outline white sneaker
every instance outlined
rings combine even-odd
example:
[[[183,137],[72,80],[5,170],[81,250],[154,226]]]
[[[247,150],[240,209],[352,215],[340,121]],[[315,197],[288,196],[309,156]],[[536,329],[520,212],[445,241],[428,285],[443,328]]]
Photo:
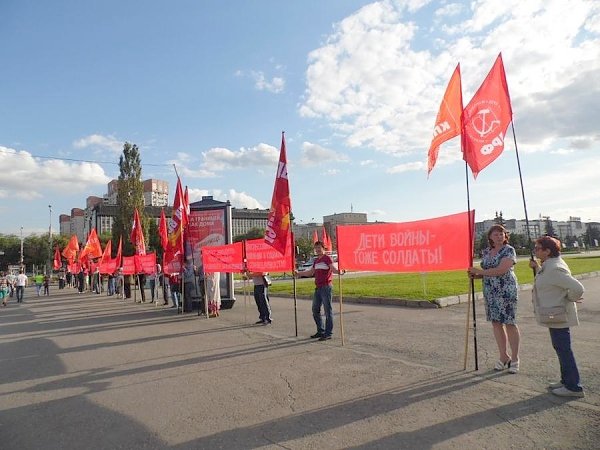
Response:
[[[510,361],[509,364],[508,372],[512,374],[517,374],[519,371],[519,360],[515,361]]]
[[[555,389],[559,388],[564,386],[562,382],[553,382],[548,385],[548,389],[552,390]]]
[[[551,391],[552,394],[562,397],[574,397],[581,398],[585,396],[584,392],[582,391],[574,391],[570,390],[563,386],[562,386]]]

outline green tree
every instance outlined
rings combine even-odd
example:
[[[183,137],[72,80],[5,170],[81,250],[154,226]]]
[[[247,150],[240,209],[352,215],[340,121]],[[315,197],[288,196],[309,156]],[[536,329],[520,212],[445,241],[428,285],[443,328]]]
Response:
[[[311,256],[312,256],[314,252],[313,240],[305,237],[300,237],[295,239],[295,244],[298,249],[298,253],[297,257],[303,261],[307,260]]]
[[[117,214],[114,220],[112,231],[113,246],[117,246],[121,235],[123,238],[123,255],[130,255],[134,254],[134,248],[129,238],[132,226],[134,211],[137,207],[147,243],[148,229],[148,221],[144,214],[143,182],[141,178],[142,168],[140,155],[138,147],[127,142],[123,146],[123,153],[120,157],[119,162],[120,173],[118,179],[118,185]]]

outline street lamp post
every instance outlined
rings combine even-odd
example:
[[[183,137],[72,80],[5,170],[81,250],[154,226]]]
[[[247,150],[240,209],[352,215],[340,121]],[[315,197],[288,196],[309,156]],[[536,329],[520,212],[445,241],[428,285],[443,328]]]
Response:
[[[20,230],[20,268],[23,269],[24,258],[23,253],[23,228],[21,225]]]
[[[49,210],[49,252],[48,265],[48,269],[47,274],[50,274],[52,269],[52,206],[48,204]]]

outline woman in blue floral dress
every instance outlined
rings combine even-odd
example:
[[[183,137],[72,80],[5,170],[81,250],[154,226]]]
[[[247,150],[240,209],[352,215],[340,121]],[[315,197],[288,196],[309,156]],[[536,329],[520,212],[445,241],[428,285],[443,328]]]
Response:
[[[516,253],[513,247],[508,244],[508,233],[502,225],[494,225],[488,231],[487,235],[490,246],[484,250],[480,269],[472,267],[468,270],[470,276],[474,278],[482,278],[487,320],[492,322],[494,335],[498,348],[500,356],[493,369],[500,371],[507,369],[511,373],[517,373],[519,369],[519,356],[520,334],[516,321],[516,315],[518,295],[517,279],[512,268],[516,262]],[[507,350],[510,345],[510,356]]]

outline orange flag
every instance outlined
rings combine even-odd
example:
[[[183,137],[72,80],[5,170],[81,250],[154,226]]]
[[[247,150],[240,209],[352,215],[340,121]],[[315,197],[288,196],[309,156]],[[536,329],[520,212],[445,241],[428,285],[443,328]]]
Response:
[[[319,240],[317,230],[315,230],[317,229],[313,230],[313,244]]]
[[[57,270],[62,266],[61,255],[58,244],[56,246],[54,256],[53,267],[56,271]]]
[[[463,152],[463,157],[471,169],[475,179],[479,172],[489,165],[503,152],[506,129],[512,120],[512,108],[501,54],[499,54],[494,65],[473,97],[463,112],[462,138]]]
[[[103,253],[99,239],[96,232],[95,228],[92,229],[89,235],[85,246],[81,252],[79,257],[80,261],[83,260],[84,256],[88,256],[90,258],[97,258],[101,257]]]
[[[76,235],[72,235],[66,247],[63,249],[62,254],[67,260],[69,264],[72,264],[76,257],[77,253],[79,250],[79,245],[78,240]]]
[[[166,250],[168,243],[168,235],[166,217],[164,211],[164,209],[162,209],[159,224],[159,234],[161,245],[164,251],[165,250]]]
[[[178,177],[173,206],[173,212],[168,224],[168,234],[169,246],[174,249],[181,249],[183,245],[182,230],[187,226],[187,217],[184,196],[180,180]]]
[[[115,259],[116,263],[116,267],[119,268],[121,267],[122,251],[122,237],[121,235],[119,242],[117,252]]]
[[[108,240],[102,256],[100,262],[100,264],[107,263],[111,260],[112,246],[112,241]]]
[[[130,239],[135,248],[135,253],[141,255],[146,255],[145,240],[142,226],[141,222],[137,208],[135,208]]]
[[[461,116],[463,108],[462,99],[460,64],[458,64],[450,80],[441,103],[434,127],[433,138],[428,153],[428,177],[435,165],[438,157],[440,145],[445,142],[457,136],[461,133]]]
[[[284,133],[282,131],[282,138],[279,162],[277,169],[270,211],[268,217],[267,224],[264,241],[285,256],[286,244],[290,237],[290,221],[291,203],[288,179],[286,150]]]

